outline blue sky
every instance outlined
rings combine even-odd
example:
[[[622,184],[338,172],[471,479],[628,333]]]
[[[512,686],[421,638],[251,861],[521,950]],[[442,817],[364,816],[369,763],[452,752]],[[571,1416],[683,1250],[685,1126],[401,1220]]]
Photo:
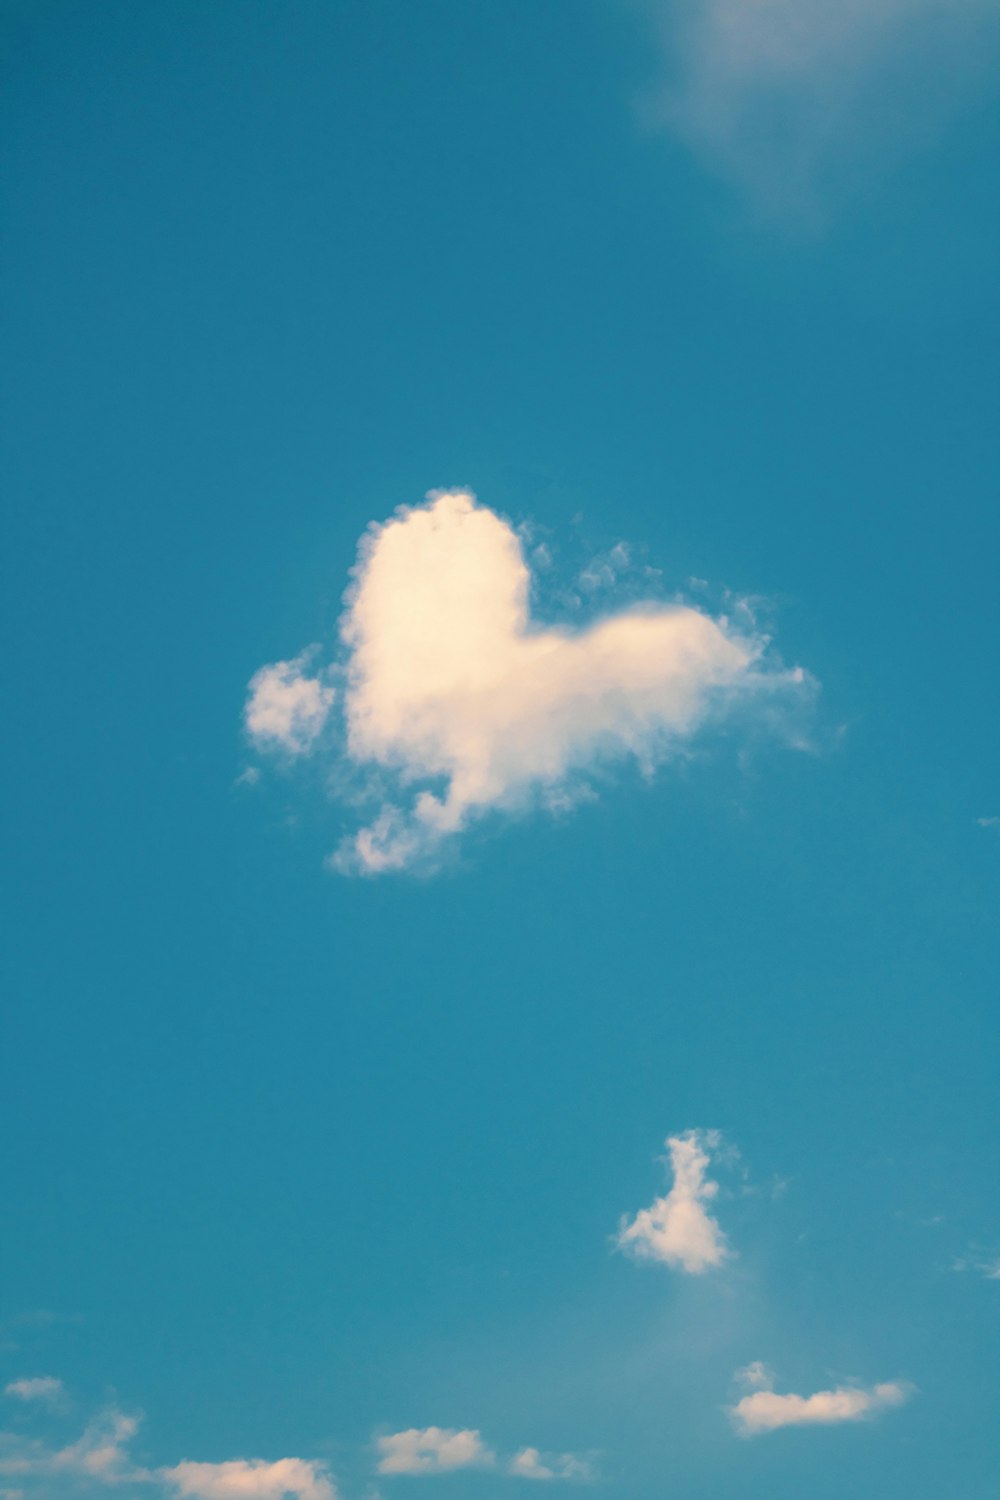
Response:
[[[825,4],[818,0],[488,0],[9,2],[2,6],[5,612],[8,617],[7,860],[2,1117],[5,1226],[0,1253],[1,1499],[498,1500],[536,1491],[649,1500],[989,1499],[995,1492],[1000,1294],[998,1027],[1000,824],[997,563],[997,11],[989,0]]]

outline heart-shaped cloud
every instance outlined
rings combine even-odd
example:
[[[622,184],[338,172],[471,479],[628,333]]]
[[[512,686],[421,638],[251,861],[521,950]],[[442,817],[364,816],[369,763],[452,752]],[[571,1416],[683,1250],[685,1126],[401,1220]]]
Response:
[[[690,736],[712,713],[747,695],[808,688],[805,674],[774,669],[763,661],[766,643],[688,606],[651,603],[630,606],[580,632],[534,625],[529,614],[530,575],[518,536],[508,523],[465,491],[432,492],[424,506],[402,510],[364,538],[341,632],[348,653],[342,702],[348,758],[398,776],[400,789],[424,782],[407,807],[402,799],[384,802],[372,823],[343,844],[334,861],[339,868],[373,873],[415,865],[488,808],[513,809],[535,798],[565,803],[568,779],[605,760],[630,755],[649,769]],[[282,693],[311,706],[309,749],[318,742],[317,706],[329,707],[334,697],[288,677],[301,659],[280,665]],[[273,689],[274,673],[266,668],[255,677],[246,720],[252,738],[261,716],[254,698],[265,685]],[[287,748],[301,754],[306,747],[300,733]],[[275,714],[266,716],[273,747]]]

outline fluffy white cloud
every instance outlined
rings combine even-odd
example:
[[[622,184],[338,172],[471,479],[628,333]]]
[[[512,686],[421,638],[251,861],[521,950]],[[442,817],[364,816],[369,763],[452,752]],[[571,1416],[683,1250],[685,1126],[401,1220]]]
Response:
[[[23,1401],[43,1401],[50,1402],[59,1398],[63,1392],[63,1384],[60,1379],[53,1377],[33,1377],[14,1380],[6,1385],[4,1395]]]
[[[572,778],[601,762],[630,756],[647,770],[683,745],[711,715],[742,701],[808,694],[811,685],[802,671],[777,671],[764,661],[766,643],[690,607],[648,603],[627,608],[580,632],[536,626],[529,615],[530,576],[518,537],[509,524],[465,491],[432,492],[425,506],[402,510],[387,524],[372,529],[362,546],[342,631],[349,654],[344,702],[347,752],[352,761],[398,776],[401,787],[425,783],[412,797],[385,801],[372,823],[340,849],[338,866],[372,873],[411,866],[488,809],[514,809],[534,799],[564,804]]]
[[[427,1474],[472,1467],[489,1467],[495,1463],[495,1455],[483,1442],[479,1431],[470,1429],[451,1429],[433,1426],[423,1429],[414,1428],[378,1438],[377,1446],[381,1456],[377,1467],[380,1474]]]
[[[336,1500],[335,1487],[325,1465],[293,1457],[270,1462],[260,1459],[227,1461],[216,1463],[184,1462],[159,1472],[161,1476],[180,1496],[198,1500]]]
[[[594,1477],[589,1463],[572,1454],[542,1455],[537,1448],[525,1447],[513,1456],[508,1467],[508,1472],[513,1476],[543,1481],[552,1480],[586,1481]]]
[[[788,1426],[811,1425],[828,1425],[867,1419],[886,1409],[901,1405],[912,1392],[910,1387],[900,1382],[887,1382],[868,1388],[844,1386],[818,1392],[806,1397],[795,1394],[779,1394],[770,1389],[770,1377],[765,1367],[757,1363],[740,1372],[738,1378],[765,1386],[743,1397],[729,1412],[741,1435],[750,1436]]]
[[[706,1177],[711,1160],[711,1152],[720,1146],[718,1132],[693,1130],[666,1140],[674,1183],[667,1195],[656,1199],[649,1207],[638,1212],[631,1221],[623,1221],[618,1237],[619,1247],[640,1258],[656,1260],[693,1274],[700,1274],[720,1265],[732,1254],[720,1226],[705,1208],[718,1194],[718,1184]]]
[[[334,699],[334,689],[315,676],[307,676],[305,671],[313,651],[306,651],[293,660],[274,663],[261,668],[250,681],[244,713],[244,722],[248,735],[260,750],[279,749],[294,756],[303,754],[311,749],[323,728]]]
[[[870,160],[877,150],[898,151],[905,138],[922,139],[931,119],[967,94],[981,23],[990,19],[991,0],[824,0],[694,0],[680,7],[669,0],[647,0],[647,8],[662,36],[669,77],[655,98],[654,116],[687,139],[716,166],[773,207],[797,204],[829,188],[831,168],[854,144],[864,148],[858,154]]]

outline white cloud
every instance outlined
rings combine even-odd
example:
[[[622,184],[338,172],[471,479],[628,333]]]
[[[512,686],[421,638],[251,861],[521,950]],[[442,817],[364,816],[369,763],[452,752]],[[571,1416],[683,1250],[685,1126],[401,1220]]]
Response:
[[[23,1378],[15,1380],[6,1385],[4,1395],[23,1401],[39,1401],[50,1402],[59,1398],[63,1392],[63,1383],[59,1378],[45,1376],[41,1377]]]
[[[110,1483],[134,1477],[125,1447],[139,1428],[139,1418],[122,1412],[116,1408],[110,1408],[98,1416],[86,1429],[78,1441],[54,1454],[53,1468],[83,1473]]]
[[[887,1409],[902,1405],[912,1393],[912,1388],[901,1382],[887,1382],[868,1388],[844,1386],[818,1392],[806,1397],[795,1394],[778,1394],[771,1389],[771,1377],[765,1366],[757,1362],[738,1373],[737,1379],[761,1387],[741,1399],[728,1411],[741,1436],[750,1436],[788,1426],[829,1425],[868,1419]]]
[[[968,90],[969,70],[975,67],[982,22],[991,20],[992,0],[794,0],[693,0],[681,6],[669,0],[647,0],[647,8],[662,38],[667,76],[652,105],[653,117],[687,139],[712,164],[773,207],[797,205],[830,187],[830,175],[847,152],[869,161],[925,137],[929,122],[954,106]]]
[[[407,1474],[412,1475],[444,1472],[464,1468],[493,1466],[496,1455],[483,1443],[479,1431],[470,1429],[451,1429],[432,1426],[424,1429],[414,1428],[378,1438],[377,1445],[381,1456],[377,1468],[380,1474]]]
[[[147,1469],[136,1464],[127,1451],[139,1427],[140,1419],[111,1406],[97,1414],[74,1443],[61,1447],[15,1432],[0,1432],[0,1500],[21,1495],[4,1482],[25,1483],[27,1497],[48,1493],[53,1480],[67,1493],[113,1490],[120,1494],[124,1485],[175,1500],[338,1500],[338,1490],[327,1463],[290,1456],[276,1460],[236,1458],[219,1462],[184,1461],[168,1466]],[[477,1430],[434,1427],[414,1428],[377,1438],[378,1474],[420,1476],[474,1469],[498,1469],[497,1457]],[[589,1463],[571,1453],[546,1454],[528,1446],[504,1461],[499,1473],[539,1480],[587,1480],[593,1477]],[[34,1401],[63,1392],[62,1384],[49,1377],[11,1382],[6,1393],[17,1399]],[[26,1393],[24,1387],[46,1383],[59,1389]],[[368,1500],[378,1500],[378,1491],[368,1490]]]
[[[542,1455],[537,1448],[525,1447],[513,1456],[508,1467],[508,1472],[513,1476],[543,1481],[559,1480],[584,1481],[592,1479],[593,1475],[590,1463],[572,1454]]]
[[[978,826],[1000,834],[1000,816],[987,816],[976,819]]]
[[[271,1462],[260,1459],[227,1461],[216,1463],[184,1462],[159,1472],[161,1476],[180,1496],[198,1500],[287,1500],[336,1500],[336,1489],[324,1464],[295,1458],[286,1458]]]
[[[514,810],[532,801],[564,807],[574,780],[601,763],[630,757],[646,771],[682,748],[711,716],[746,701],[773,715],[777,704],[808,700],[813,686],[802,671],[780,671],[765,660],[767,642],[688,606],[645,603],[622,610],[579,632],[538,626],[529,617],[530,575],[519,538],[509,524],[465,491],[432,492],[425,506],[402,510],[383,526],[373,527],[362,545],[341,634],[349,653],[344,704],[347,755],[353,762],[397,779],[400,796],[385,798],[373,821],[342,846],[335,862],[339,869],[376,873],[416,865],[489,809]]]
[[[719,1225],[705,1208],[718,1194],[718,1184],[706,1177],[712,1154],[722,1142],[717,1132],[693,1130],[666,1140],[674,1182],[667,1195],[656,1199],[649,1207],[638,1212],[630,1222],[623,1220],[618,1237],[618,1246],[639,1258],[659,1261],[692,1274],[701,1274],[721,1264],[733,1254]]]
[[[139,1419],[112,1407],[102,1412],[90,1423],[76,1442],[60,1449],[47,1448],[43,1443],[3,1435],[7,1440],[0,1450],[0,1475],[68,1475],[83,1476],[110,1485],[147,1478],[145,1471],[137,1470],[130,1463],[126,1448],[139,1426]]]
[[[245,727],[252,741],[261,750],[280,749],[293,756],[302,755],[312,748],[323,728],[335,696],[334,689],[315,676],[306,676],[305,669],[313,653],[311,648],[293,660],[277,662],[261,668],[251,679],[244,714]]]

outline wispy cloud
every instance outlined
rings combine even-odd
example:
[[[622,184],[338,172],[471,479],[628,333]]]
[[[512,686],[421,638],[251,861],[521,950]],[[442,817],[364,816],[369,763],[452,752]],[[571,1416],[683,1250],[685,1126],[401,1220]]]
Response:
[[[976,819],[978,826],[1000,835],[1000,816],[985,816]]]
[[[97,1415],[87,1426],[78,1440],[68,1446],[51,1448],[39,1441],[10,1434],[0,1435],[0,1475],[37,1476],[83,1476],[108,1484],[147,1478],[145,1471],[135,1469],[129,1460],[127,1445],[138,1429],[140,1419],[112,1406]]]
[[[960,1272],[970,1271],[979,1275],[988,1280],[995,1280],[1000,1281],[1000,1255],[983,1253],[972,1249],[966,1254],[957,1258],[953,1264],[953,1270]]]
[[[771,1390],[773,1386],[773,1374],[769,1367],[760,1361],[754,1361],[735,1372],[734,1381],[748,1390]]]
[[[995,11],[989,0],[723,0],[695,0],[679,5],[669,0],[648,0],[646,8],[661,39],[665,73],[647,108],[655,121],[679,134],[712,165],[770,208],[817,208],[847,156],[874,160],[926,135],[929,123],[956,102],[976,56],[976,43]]]
[[[515,529],[466,491],[431,492],[426,505],[400,511],[363,540],[343,623],[343,764],[374,776],[382,794],[369,824],[343,842],[333,863],[342,871],[373,874],[425,865],[476,819],[491,811],[513,812],[535,803],[564,808],[580,795],[579,780],[598,766],[630,758],[647,771],[683,749],[707,722],[741,706],[755,710],[769,723],[811,700],[814,685],[801,670],[784,671],[769,655],[767,639],[722,618],[680,604],[634,603],[580,631],[541,627],[529,615],[531,576]],[[312,747],[332,698],[318,679],[303,677],[302,658],[260,672],[254,680],[247,726],[263,748],[269,741],[302,754]]]
[[[484,1443],[479,1432],[472,1429],[454,1429],[432,1426],[422,1429],[413,1428],[377,1438],[377,1447],[381,1456],[376,1469],[381,1474],[404,1474],[411,1475],[446,1472],[459,1469],[492,1467],[496,1456]]]
[[[45,1376],[17,1379],[7,1384],[3,1391],[6,1396],[23,1401],[35,1401],[52,1402],[59,1399],[63,1392],[63,1382],[55,1377]]]
[[[740,1435],[751,1436],[789,1426],[832,1425],[869,1419],[888,1409],[902,1405],[912,1393],[912,1387],[902,1382],[886,1382],[867,1388],[845,1385],[804,1396],[790,1393],[781,1395],[773,1390],[770,1372],[758,1361],[736,1374],[740,1383],[756,1387],[728,1410]]]
[[[707,1177],[712,1155],[722,1143],[717,1131],[692,1130],[666,1140],[673,1180],[670,1191],[621,1225],[617,1242],[620,1247],[639,1258],[658,1261],[691,1274],[702,1274],[720,1265],[733,1254],[719,1225],[706,1208],[717,1196],[718,1184]]]

